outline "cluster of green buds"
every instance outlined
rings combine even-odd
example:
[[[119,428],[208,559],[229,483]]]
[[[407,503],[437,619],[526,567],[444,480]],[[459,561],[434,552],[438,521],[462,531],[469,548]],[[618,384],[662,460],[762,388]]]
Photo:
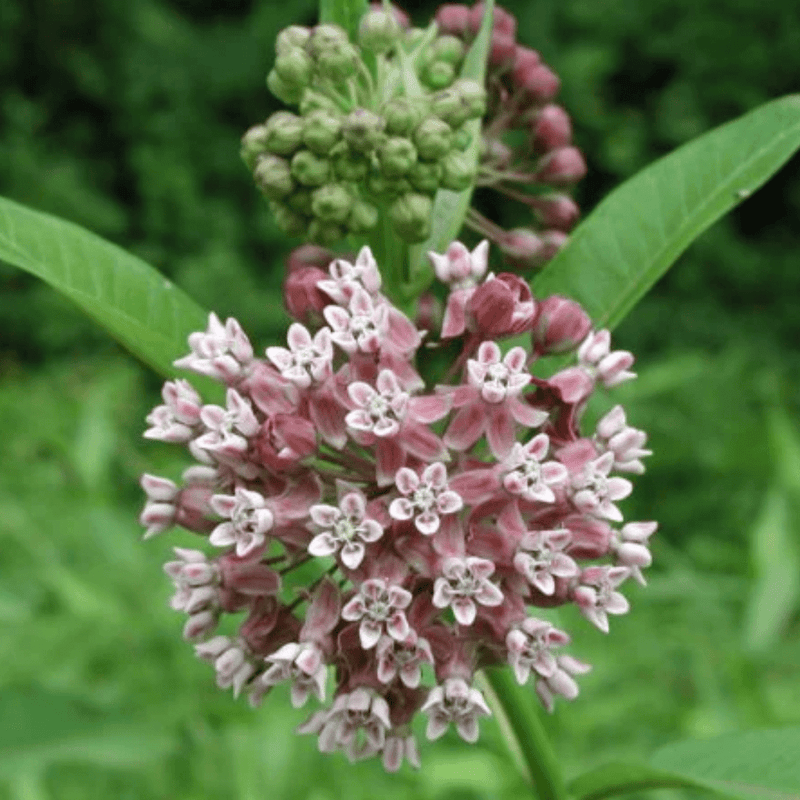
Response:
[[[426,31],[405,28],[394,13],[373,8],[361,21],[358,45],[351,43],[345,30],[329,23],[310,28],[292,26],[280,32],[276,44],[276,61],[266,83],[274,95],[297,110],[280,110],[244,134],[241,153],[256,183],[269,202],[278,225],[288,234],[329,247],[350,234],[364,235],[384,224],[398,237],[408,243],[424,241],[430,233],[434,195],[441,188],[459,191],[471,186],[476,178],[476,159],[468,153],[472,140],[465,123],[484,116],[487,96],[482,84],[458,77],[465,45],[452,35],[439,36],[435,25]]]

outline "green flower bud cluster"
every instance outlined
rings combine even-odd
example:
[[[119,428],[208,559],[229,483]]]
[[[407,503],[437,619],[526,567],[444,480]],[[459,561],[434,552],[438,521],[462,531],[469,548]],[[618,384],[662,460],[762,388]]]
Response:
[[[465,46],[462,40],[455,36],[447,34],[436,38],[426,52],[426,58],[420,76],[424,84],[434,90],[444,89],[452,85],[461,67],[465,54]]]
[[[278,111],[264,123],[247,130],[242,140],[242,157],[270,205],[278,225],[290,235],[301,236],[328,247],[351,233],[364,233],[374,229],[383,213],[397,236],[410,243],[424,240],[430,232],[433,197],[440,188],[460,191],[472,185],[477,167],[466,153],[472,139],[464,124],[485,114],[486,92],[476,81],[447,79],[448,85],[425,81],[438,90],[425,96],[380,98],[380,91],[365,94],[357,90],[369,83],[359,49],[349,43],[345,30],[328,24],[309,29],[293,25],[280,33],[276,43],[276,62],[267,80],[271,91],[288,104],[296,106],[298,111]],[[361,45],[378,54],[387,53],[402,34],[399,24],[383,12],[372,11],[363,18],[360,33]],[[455,75],[463,57],[463,45],[456,37],[440,36],[434,41],[424,71],[432,64],[450,64]]]

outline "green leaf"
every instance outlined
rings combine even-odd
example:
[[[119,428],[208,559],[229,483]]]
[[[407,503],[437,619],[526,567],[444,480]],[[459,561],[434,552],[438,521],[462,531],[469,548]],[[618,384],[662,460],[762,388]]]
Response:
[[[582,303],[598,326],[613,328],[674,262],[700,233],[759,187],[789,159],[800,145],[800,94],[775,100],[690,142],[637,174],[609,195],[574,232],[569,243],[533,281],[535,295],[566,294]]]
[[[650,761],[654,767],[672,772],[726,794],[746,800],[761,798],[765,800],[800,800],[800,726],[766,730],[757,730],[725,735],[705,741],[686,741],[670,745],[658,751]]]
[[[358,38],[358,29],[361,18],[367,10],[368,0],[320,0],[320,9],[319,16],[320,22],[337,24],[346,30],[352,42],[356,42]]]
[[[207,315],[198,305],[156,270],[121,248],[70,222],[28,208],[0,197],[0,259],[37,276],[68,297],[135,355],[163,376],[176,374],[171,361],[187,352],[187,334],[207,327]]]
[[[409,252],[412,280],[409,295],[415,297],[429,285],[434,275],[427,258],[427,251],[443,252],[449,244],[457,238],[463,225],[466,213],[470,205],[474,186],[460,192],[441,189],[436,194],[432,216],[432,231],[426,242],[411,247]],[[465,57],[459,77],[475,80],[482,84],[485,82],[486,67],[491,41],[494,0],[486,0],[481,28]],[[467,122],[465,128],[472,137],[471,143],[465,154],[473,159],[476,166],[480,155],[482,119]]]
[[[570,796],[579,800],[596,800],[649,789],[666,788],[708,788],[701,783],[673,773],[651,767],[645,764],[633,763],[613,762],[589,771],[572,780],[568,786]]]

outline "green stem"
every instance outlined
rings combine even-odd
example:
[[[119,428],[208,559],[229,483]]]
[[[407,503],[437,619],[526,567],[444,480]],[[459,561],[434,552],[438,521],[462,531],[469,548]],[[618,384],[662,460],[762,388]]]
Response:
[[[524,776],[532,786],[537,800],[566,800],[568,796],[560,765],[542,724],[532,696],[522,687],[518,686],[508,668],[485,670],[484,679],[490,701],[505,739],[514,758],[521,767]]]

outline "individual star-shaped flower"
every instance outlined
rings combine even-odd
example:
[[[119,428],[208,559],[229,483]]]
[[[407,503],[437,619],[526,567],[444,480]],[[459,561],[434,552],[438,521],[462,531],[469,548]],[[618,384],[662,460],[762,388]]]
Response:
[[[461,738],[470,743],[477,741],[479,733],[478,724],[478,716],[491,716],[491,712],[480,691],[471,687],[461,678],[449,678],[442,684],[433,688],[421,709],[429,718],[426,731],[426,735],[429,740],[436,740],[444,734],[451,723],[455,724],[457,731]]]
[[[413,519],[417,530],[424,535],[433,535],[440,528],[440,516],[457,512],[464,506],[460,495],[448,488],[446,467],[440,461],[427,466],[420,477],[414,470],[405,467],[398,470],[395,481],[398,489],[404,496],[393,500],[389,507],[389,513],[392,518],[399,520]]]
[[[446,559],[443,565],[443,577],[437,578],[434,584],[433,605],[439,608],[452,607],[457,621],[460,625],[471,625],[475,620],[477,613],[476,602],[482,605],[492,607],[500,605],[504,599],[500,589],[489,580],[495,569],[494,563],[486,559],[475,557],[451,557]]]
[[[360,620],[359,635],[362,648],[366,650],[376,646],[384,631],[392,638],[399,641],[405,640],[411,630],[403,610],[411,604],[412,594],[407,590],[395,585],[388,586],[384,580],[375,578],[364,581],[359,591],[344,607],[341,614],[343,619],[353,622]]]
[[[210,535],[209,542],[215,546],[224,547],[236,545],[236,555],[243,558],[266,541],[266,534],[274,525],[274,514],[267,506],[266,499],[257,492],[237,487],[234,495],[215,495],[211,497],[210,504],[213,510],[228,521],[219,524]]]

